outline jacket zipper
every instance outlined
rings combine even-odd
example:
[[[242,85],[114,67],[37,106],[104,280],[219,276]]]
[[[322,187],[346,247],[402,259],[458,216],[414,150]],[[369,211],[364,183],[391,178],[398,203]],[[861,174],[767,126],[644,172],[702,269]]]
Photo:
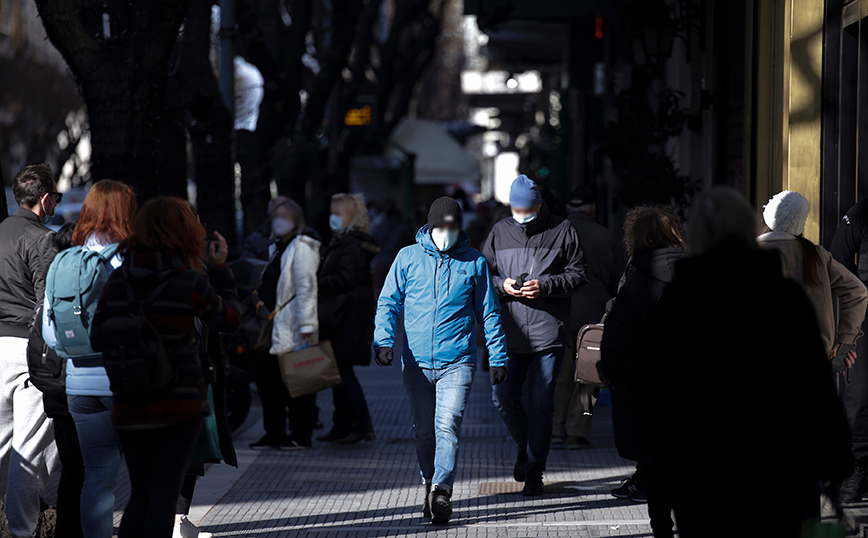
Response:
[[[440,267],[442,267],[443,255],[441,252],[439,262],[435,262],[434,289],[434,296],[435,306],[432,327],[431,348],[431,359],[432,369],[436,368],[435,363],[435,338],[437,311],[439,306],[438,295],[438,279]]]

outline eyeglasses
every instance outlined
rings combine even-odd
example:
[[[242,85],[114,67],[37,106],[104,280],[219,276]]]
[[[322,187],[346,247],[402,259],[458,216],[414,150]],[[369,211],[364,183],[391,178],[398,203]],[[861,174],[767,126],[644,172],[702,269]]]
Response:
[[[46,194],[53,195],[55,198],[55,202],[56,204],[60,204],[62,200],[63,196],[63,193],[55,192],[46,192]]]

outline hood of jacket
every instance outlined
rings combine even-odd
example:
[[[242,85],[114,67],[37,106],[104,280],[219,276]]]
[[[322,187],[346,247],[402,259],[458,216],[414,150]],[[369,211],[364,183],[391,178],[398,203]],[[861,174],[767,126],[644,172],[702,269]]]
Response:
[[[661,248],[635,256],[631,262],[631,266],[637,271],[641,272],[655,279],[668,284],[672,282],[675,274],[675,268],[678,261],[688,256],[688,252],[681,248]]]
[[[353,229],[350,229],[337,234],[333,235],[327,246],[327,250],[330,251],[338,248],[347,241],[358,240],[362,254],[366,263],[370,263],[376,255],[380,252],[381,248],[373,237],[369,233]]]
[[[427,253],[438,258],[441,254],[454,257],[466,253],[471,246],[469,238],[464,230],[460,230],[458,239],[455,245],[454,245],[446,251],[441,252],[434,243],[430,233],[427,223],[419,229],[416,235],[416,241]]]

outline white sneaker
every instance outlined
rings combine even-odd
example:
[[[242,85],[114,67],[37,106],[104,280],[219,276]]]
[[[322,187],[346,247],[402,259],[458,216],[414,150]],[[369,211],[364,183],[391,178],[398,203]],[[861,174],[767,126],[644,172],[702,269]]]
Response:
[[[212,533],[208,532],[200,531],[198,527],[191,522],[186,516],[182,516],[180,524],[175,527],[175,533],[173,538],[212,538]]]

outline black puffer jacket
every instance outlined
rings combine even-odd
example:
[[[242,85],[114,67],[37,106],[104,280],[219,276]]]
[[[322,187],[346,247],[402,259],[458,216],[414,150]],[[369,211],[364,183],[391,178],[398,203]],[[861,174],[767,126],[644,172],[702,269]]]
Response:
[[[24,338],[28,338],[30,318],[37,305],[43,302],[45,287],[45,280],[49,266],[56,254],[54,242],[54,232],[42,224],[38,216],[30,210],[19,207],[14,213],[0,224],[0,337],[8,336]]]
[[[581,243],[571,222],[551,214],[544,205],[539,216],[527,225],[520,225],[511,217],[505,218],[494,225],[483,246],[483,253],[489,265],[496,290],[502,306],[502,320],[507,339],[508,350],[513,353],[532,353],[565,345],[567,337],[565,327],[570,312],[571,296],[587,281]],[[542,295],[536,299],[517,298],[506,295],[502,285],[506,278],[515,278],[524,273],[528,273],[527,280],[539,279]]]
[[[369,365],[371,358],[370,348],[373,337],[375,312],[371,263],[380,249],[369,234],[354,229],[334,236],[330,242],[323,250],[323,261],[320,267],[318,282],[319,299],[318,312],[321,340],[330,340],[339,365]]]
[[[651,461],[651,452],[637,436],[637,408],[643,404],[643,391],[647,389],[645,381],[639,373],[642,366],[640,362],[646,352],[651,334],[650,328],[655,307],[674,276],[676,262],[688,255],[682,248],[663,248],[641,254],[633,259],[625,282],[618,294],[606,320],[601,349],[601,365],[603,372],[610,384],[613,410],[613,426],[618,453],[624,458],[636,461]]]

